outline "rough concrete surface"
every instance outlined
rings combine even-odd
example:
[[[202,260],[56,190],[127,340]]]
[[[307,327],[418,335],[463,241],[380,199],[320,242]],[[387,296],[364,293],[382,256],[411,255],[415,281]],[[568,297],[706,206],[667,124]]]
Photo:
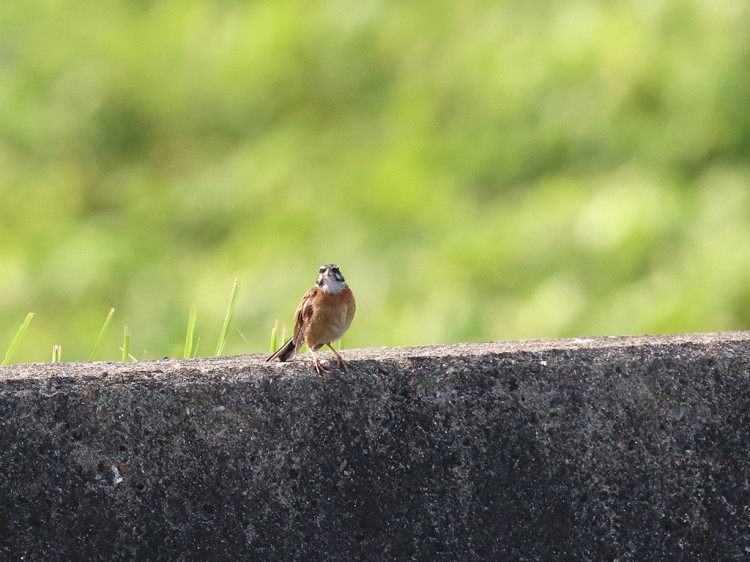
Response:
[[[120,363],[22,365],[0,369],[0,560],[436,560],[745,560],[750,558],[750,333],[514,342],[346,351],[352,370],[318,377],[305,354],[290,364],[266,364],[261,356]]]

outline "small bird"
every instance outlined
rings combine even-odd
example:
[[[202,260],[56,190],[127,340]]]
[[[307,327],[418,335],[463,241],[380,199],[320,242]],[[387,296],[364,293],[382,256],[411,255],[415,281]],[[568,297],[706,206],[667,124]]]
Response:
[[[267,360],[289,361],[305,343],[312,353],[315,369],[318,374],[329,369],[323,366],[315,352],[325,345],[332,350],[339,365],[348,371],[348,365],[331,344],[340,338],[350,326],[356,309],[356,303],[352,292],[341,273],[338,264],[324,264],[319,269],[319,274],[315,285],[305,293],[295,313],[295,325],[293,335],[274,353]]]

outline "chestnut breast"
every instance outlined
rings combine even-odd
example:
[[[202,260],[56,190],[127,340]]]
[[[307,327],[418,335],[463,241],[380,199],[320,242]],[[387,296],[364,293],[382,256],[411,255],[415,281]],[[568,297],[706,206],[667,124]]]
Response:
[[[337,293],[330,293],[320,292],[313,301],[313,309],[312,314],[305,327],[304,334],[305,343],[311,348],[336,341],[344,334],[351,324],[356,308],[356,304],[352,291],[348,287]]]

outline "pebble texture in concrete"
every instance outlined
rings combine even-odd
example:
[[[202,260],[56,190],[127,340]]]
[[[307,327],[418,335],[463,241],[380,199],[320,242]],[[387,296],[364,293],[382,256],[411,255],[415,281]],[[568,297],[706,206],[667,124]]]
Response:
[[[745,560],[750,558],[750,333],[491,343],[417,348],[345,351],[353,370],[318,377],[305,354],[289,364],[266,364],[261,356],[120,363],[22,365],[0,369],[0,560],[428,560]]]

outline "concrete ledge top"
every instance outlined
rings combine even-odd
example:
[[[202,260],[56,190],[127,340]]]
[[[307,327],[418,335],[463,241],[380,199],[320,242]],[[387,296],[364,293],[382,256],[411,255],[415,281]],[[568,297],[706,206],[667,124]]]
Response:
[[[658,349],[672,346],[683,347],[715,347],[724,344],[750,343],[750,331],[737,332],[703,333],[668,335],[619,336],[606,336],[540,340],[517,340],[410,347],[387,347],[344,350],[345,356],[356,372],[358,366],[366,362],[395,362],[419,359],[438,359],[450,357],[460,361],[467,358],[486,355],[537,354],[558,351],[596,350],[605,353],[626,348]],[[238,376],[257,376],[265,374],[289,374],[311,372],[309,354],[301,353],[290,363],[266,363],[267,354],[197,358],[192,360],[170,358],[129,362],[75,362],[22,364],[0,367],[0,380],[73,376],[101,378],[102,374],[113,375],[118,374],[143,375],[154,372],[159,373],[208,374],[229,371]],[[330,359],[330,353],[320,352],[321,357]]]

